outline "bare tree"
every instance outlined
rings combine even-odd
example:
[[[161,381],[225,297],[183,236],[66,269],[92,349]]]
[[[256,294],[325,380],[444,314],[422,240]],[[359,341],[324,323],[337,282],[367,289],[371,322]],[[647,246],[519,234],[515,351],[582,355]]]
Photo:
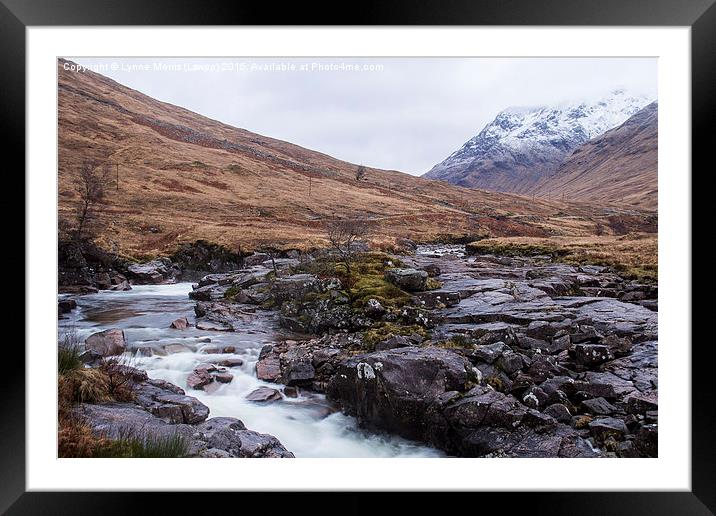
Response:
[[[364,179],[366,174],[366,168],[362,165],[360,165],[356,170],[355,177],[357,181],[360,181]]]
[[[332,248],[336,252],[346,269],[347,289],[350,290],[352,283],[353,264],[357,253],[356,244],[359,240],[367,236],[370,230],[370,224],[367,220],[361,219],[333,219],[326,224],[327,235]]]
[[[112,172],[111,164],[108,163],[101,167],[97,166],[96,162],[92,160],[85,160],[81,166],[80,173],[75,185],[75,189],[79,195],[79,199],[76,210],[76,222],[75,235],[78,240],[82,240],[93,224],[96,220],[103,207],[105,198],[105,187]]]

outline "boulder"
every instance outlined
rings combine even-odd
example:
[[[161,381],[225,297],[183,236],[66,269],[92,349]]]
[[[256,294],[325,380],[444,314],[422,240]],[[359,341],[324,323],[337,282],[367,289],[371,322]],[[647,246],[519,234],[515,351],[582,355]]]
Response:
[[[398,348],[412,346],[416,344],[408,337],[400,335],[395,335],[386,340],[376,343],[375,348],[376,351],[380,351],[394,349]]]
[[[378,319],[384,315],[386,311],[379,301],[371,298],[366,302],[365,309],[365,314],[372,318]]]
[[[440,275],[441,274],[441,270],[439,266],[435,263],[431,263],[421,267],[421,270],[423,270],[428,273],[429,278],[430,277],[436,277]]]
[[[259,387],[247,395],[246,398],[248,401],[257,402],[270,402],[282,399],[281,393],[276,389],[271,388],[267,387]]]
[[[189,325],[188,319],[186,317],[182,317],[175,320],[171,323],[170,327],[176,329],[186,329]]]
[[[452,307],[460,303],[461,299],[459,292],[440,290],[432,290],[430,291],[420,292],[411,298],[411,302],[416,305],[429,309]]]
[[[572,415],[567,407],[564,404],[556,403],[545,408],[544,413],[552,417],[559,422],[568,424],[571,421]]]
[[[407,269],[399,269],[395,268],[384,271],[385,279],[402,289],[409,292],[416,292],[426,290],[428,275],[427,271],[409,268]]]
[[[172,423],[184,423],[193,424],[203,421],[208,417],[209,411],[208,407],[195,398],[186,395],[183,389],[166,381],[155,379],[148,379],[138,384],[135,390],[136,403],[154,415]]]
[[[256,375],[259,380],[270,382],[276,382],[281,376],[281,366],[280,359],[275,356],[269,355],[258,360],[256,366]]]
[[[590,431],[598,440],[602,442],[611,437],[618,441],[623,439],[628,432],[626,425],[623,420],[611,417],[603,417],[605,418],[593,419],[588,425]]]
[[[157,259],[149,262],[138,264],[132,264],[127,267],[127,277],[135,283],[146,284],[159,284],[164,282],[173,278],[175,271],[172,267],[171,261],[167,259]]]
[[[322,288],[322,283],[315,275],[309,274],[297,274],[289,276],[278,278],[271,284],[271,294],[277,306],[281,306],[284,301],[300,299],[313,292],[320,292]]]
[[[203,390],[205,386],[206,386],[215,381],[207,369],[195,369],[187,378],[187,386],[192,389],[199,390]]]
[[[327,393],[329,398],[340,403],[346,412],[357,417],[360,424],[372,428],[378,428],[414,439],[426,439],[426,413],[429,406],[441,395],[449,391],[465,391],[472,381],[476,381],[476,374],[468,361],[459,355],[445,349],[408,347],[356,356],[342,362],[328,384]]]
[[[600,416],[613,414],[617,409],[605,399],[601,397],[596,398],[588,399],[582,402],[582,406],[588,413]]]
[[[589,367],[599,365],[614,358],[608,346],[600,344],[575,344],[573,351],[574,358],[576,363]]]
[[[69,312],[76,308],[77,304],[74,299],[63,299],[58,301],[58,310],[59,314],[64,314]]]
[[[117,355],[121,355],[126,349],[127,345],[127,341],[123,330],[115,328],[93,334],[85,340],[85,349],[90,353],[104,357]]]
[[[270,435],[248,430],[240,420],[228,417],[216,417],[208,420],[196,427],[197,440],[203,445],[196,455],[202,457],[276,458],[292,458],[295,456],[283,446],[278,439]]]

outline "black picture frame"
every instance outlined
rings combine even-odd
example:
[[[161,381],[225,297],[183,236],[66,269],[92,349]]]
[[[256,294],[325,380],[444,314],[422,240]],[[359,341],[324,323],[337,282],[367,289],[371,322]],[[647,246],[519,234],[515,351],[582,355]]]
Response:
[[[341,14],[334,4],[288,2],[279,8],[274,3],[237,1],[224,3],[193,0],[122,0],[0,0],[0,56],[2,84],[0,103],[4,140],[18,171],[25,163],[25,32],[28,26],[141,25],[418,25],[690,26],[692,41],[692,155],[694,164],[707,164],[710,153],[709,124],[714,113],[716,77],[716,0],[464,0],[415,2],[407,0],[389,2],[377,0],[345,5],[353,14]],[[522,506],[531,513],[570,514],[710,514],[716,510],[716,458],[714,408],[709,380],[714,357],[713,342],[694,346],[687,335],[682,347],[692,346],[692,490],[688,492],[590,493],[511,493],[508,507],[513,510]],[[162,513],[169,513],[171,505],[187,508],[192,498],[189,494],[63,493],[25,492],[25,357],[18,353],[13,359],[13,366],[0,374],[0,395],[3,411],[0,427],[0,510],[9,514],[68,514],[129,513],[150,505],[149,496],[161,496]],[[484,493],[458,496],[454,500],[484,507],[490,502],[505,503],[494,498],[506,495]],[[349,500],[342,501],[342,512],[357,512],[367,495],[352,493]],[[240,494],[247,508],[266,494]],[[410,504],[424,504],[422,494],[410,494]],[[212,495],[214,504],[221,506],[224,495]],[[272,507],[280,500],[272,496]]]

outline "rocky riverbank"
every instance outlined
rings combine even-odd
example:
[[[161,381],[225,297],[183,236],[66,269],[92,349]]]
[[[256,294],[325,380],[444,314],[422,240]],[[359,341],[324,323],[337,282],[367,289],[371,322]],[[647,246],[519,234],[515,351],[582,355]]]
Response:
[[[371,252],[361,254],[349,279],[328,253],[270,259],[261,253],[244,260],[244,268],[203,276],[189,295],[195,300],[196,328],[224,332],[238,331],[261,312],[276,313],[279,323],[294,335],[263,346],[256,364],[257,379],[285,385],[250,394],[260,403],[272,403],[301,391],[323,393],[367,429],[387,432],[423,442],[457,456],[560,457],[648,457],[657,455],[658,428],[657,371],[657,286],[629,280],[604,267],[557,264],[547,257],[466,256],[462,247],[418,248],[416,253],[398,256]],[[220,364],[194,371],[190,387],[209,392],[222,382],[231,382],[231,374]]]

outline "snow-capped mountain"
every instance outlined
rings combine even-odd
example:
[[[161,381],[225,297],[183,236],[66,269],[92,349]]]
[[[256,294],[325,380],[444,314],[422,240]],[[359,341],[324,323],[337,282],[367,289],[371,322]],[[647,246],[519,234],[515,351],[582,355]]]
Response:
[[[522,193],[530,193],[531,188],[546,174],[553,172],[575,148],[621,124],[638,111],[655,99],[647,96],[632,95],[622,90],[615,90],[605,97],[592,101],[554,106],[516,107],[505,109],[476,136],[466,142],[463,146],[424,175],[429,178],[445,180],[454,184],[491,190]]]

